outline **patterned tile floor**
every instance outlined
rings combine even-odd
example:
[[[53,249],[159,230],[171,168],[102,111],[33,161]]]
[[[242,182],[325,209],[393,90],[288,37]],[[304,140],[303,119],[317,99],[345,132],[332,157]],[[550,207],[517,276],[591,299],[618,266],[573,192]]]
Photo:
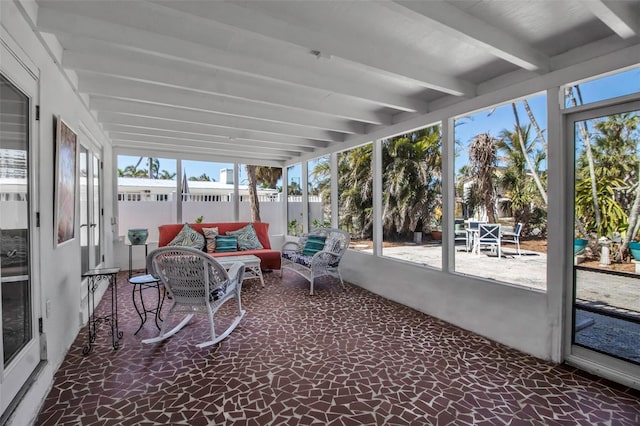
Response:
[[[153,321],[148,321],[137,336],[133,335],[140,322],[132,306],[130,287],[124,274],[119,274],[119,323],[124,335],[120,349],[113,352],[106,330],[102,329],[92,353],[82,356],[87,330],[83,328],[56,375],[54,384],[37,419],[37,425],[281,425],[640,425],[640,392],[605,381],[569,367],[541,361],[350,285],[343,291],[338,283],[328,278],[318,282],[316,296],[308,296],[308,286],[302,278],[286,271],[281,281],[278,273],[265,273],[266,287],[262,288],[257,279],[244,282],[243,301],[248,314],[233,333],[218,346],[201,350],[193,344],[206,339],[206,319],[199,318],[173,337],[157,345],[141,345],[139,340],[158,334]],[[232,302],[220,314],[231,314]]]

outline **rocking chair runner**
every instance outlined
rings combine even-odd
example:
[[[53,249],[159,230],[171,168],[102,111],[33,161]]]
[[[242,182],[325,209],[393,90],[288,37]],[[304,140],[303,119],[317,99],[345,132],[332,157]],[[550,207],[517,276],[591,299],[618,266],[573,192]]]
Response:
[[[151,252],[147,258],[147,266],[150,273],[159,278],[173,300],[173,304],[162,325],[160,333],[157,337],[144,340],[141,343],[156,343],[171,337],[179,331],[190,321],[194,314],[207,314],[210,328],[210,339],[197,345],[201,348],[216,344],[229,335],[237,326],[245,313],[241,304],[241,288],[245,266],[242,262],[233,263],[228,272],[216,260],[200,250],[186,247],[162,247]],[[214,315],[223,304],[233,298],[237,301],[238,315],[223,333],[216,335],[214,323]],[[170,331],[166,331],[168,320],[175,313],[186,313],[185,318]]]
[[[314,281],[316,277],[327,275],[333,276],[339,279],[344,289],[344,283],[339,270],[339,264],[350,243],[350,236],[348,232],[334,228],[316,228],[311,230],[308,234],[303,234],[297,242],[291,241],[285,243],[282,248],[282,259],[281,276],[282,270],[287,269],[295,272],[306,278],[310,283],[310,294],[314,295]],[[322,249],[314,254],[305,254],[305,247],[309,236],[324,237],[325,241]]]

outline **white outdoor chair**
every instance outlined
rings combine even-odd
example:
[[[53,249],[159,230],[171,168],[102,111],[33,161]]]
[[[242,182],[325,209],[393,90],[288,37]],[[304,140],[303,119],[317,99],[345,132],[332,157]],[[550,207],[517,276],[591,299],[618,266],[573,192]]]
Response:
[[[310,281],[310,294],[314,295],[314,282],[315,278],[326,275],[334,276],[339,279],[344,289],[344,283],[339,270],[339,264],[350,243],[350,235],[348,232],[334,228],[314,228],[307,234],[300,236],[297,242],[291,241],[285,243],[282,248],[282,257],[281,276],[283,268],[298,273]],[[310,235],[322,236],[326,237],[323,249],[311,256],[303,254],[303,250],[307,240]]]
[[[487,222],[481,221],[469,221],[468,225],[465,229],[466,237],[466,252],[473,252],[477,250],[477,242],[479,230],[479,225]]]
[[[499,259],[501,258],[501,241],[500,234],[501,224],[490,224],[482,223],[484,224],[479,224],[479,228],[477,240],[477,245],[476,249],[478,255],[483,246],[491,248],[492,252],[495,250]]]
[[[157,249],[151,252],[147,258],[147,268],[153,276],[158,277],[168,292],[173,304],[163,322],[160,333],[157,337],[143,340],[142,343],[154,343],[162,341],[172,336],[182,329],[191,319],[194,314],[203,314],[207,315],[210,328],[210,339],[197,345],[201,348],[216,344],[229,335],[237,326],[245,314],[241,302],[241,288],[245,267],[244,263],[238,262],[234,263],[227,272],[215,259],[198,249],[186,247],[175,247],[171,246]],[[238,314],[225,331],[220,334],[215,334],[214,315],[224,303],[232,299],[236,300]],[[174,313],[187,313],[185,317],[179,324],[169,331],[165,331],[169,320]]]
[[[519,241],[520,233],[522,229],[522,223],[517,223],[515,227],[513,232],[506,231],[502,232],[501,239],[501,243],[508,243],[516,245],[517,251],[518,256],[521,256],[520,244]]]

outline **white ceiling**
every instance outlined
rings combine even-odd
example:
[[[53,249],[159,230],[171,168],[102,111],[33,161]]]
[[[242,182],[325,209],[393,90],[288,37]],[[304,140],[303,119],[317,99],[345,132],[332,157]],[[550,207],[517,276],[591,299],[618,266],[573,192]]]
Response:
[[[492,80],[523,81],[588,58],[640,43],[640,0],[599,1],[573,0],[447,1],[246,1],[38,0],[37,28],[51,44],[61,44],[61,62],[117,148],[152,150],[156,152],[195,152],[220,161],[239,159],[249,163],[282,164],[327,148],[331,149],[385,126],[409,120],[442,105],[476,96]]]

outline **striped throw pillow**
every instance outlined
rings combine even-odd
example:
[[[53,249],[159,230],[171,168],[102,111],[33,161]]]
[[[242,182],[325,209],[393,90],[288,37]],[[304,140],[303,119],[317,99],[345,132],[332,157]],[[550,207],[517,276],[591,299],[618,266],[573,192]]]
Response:
[[[216,237],[215,248],[215,252],[233,252],[238,250],[238,239],[234,236],[225,236],[219,235]]]
[[[203,250],[205,244],[205,240],[204,236],[196,231],[192,228],[186,223],[185,224],[178,234],[174,237],[172,241],[166,245],[170,246],[191,247]]]
[[[308,256],[312,256],[316,253],[324,249],[326,237],[324,236],[313,235],[309,235],[301,254]]]
[[[213,228],[202,228],[203,233],[206,240],[206,251],[209,253],[214,253],[216,248],[216,238],[219,233],[218,226]]]
[[[235,231],[227,231],[225,235],[237,237],[239,251],[247,250],[262,249],[263,247],[258,238],[252,223],[249,223],[244,227]]]

